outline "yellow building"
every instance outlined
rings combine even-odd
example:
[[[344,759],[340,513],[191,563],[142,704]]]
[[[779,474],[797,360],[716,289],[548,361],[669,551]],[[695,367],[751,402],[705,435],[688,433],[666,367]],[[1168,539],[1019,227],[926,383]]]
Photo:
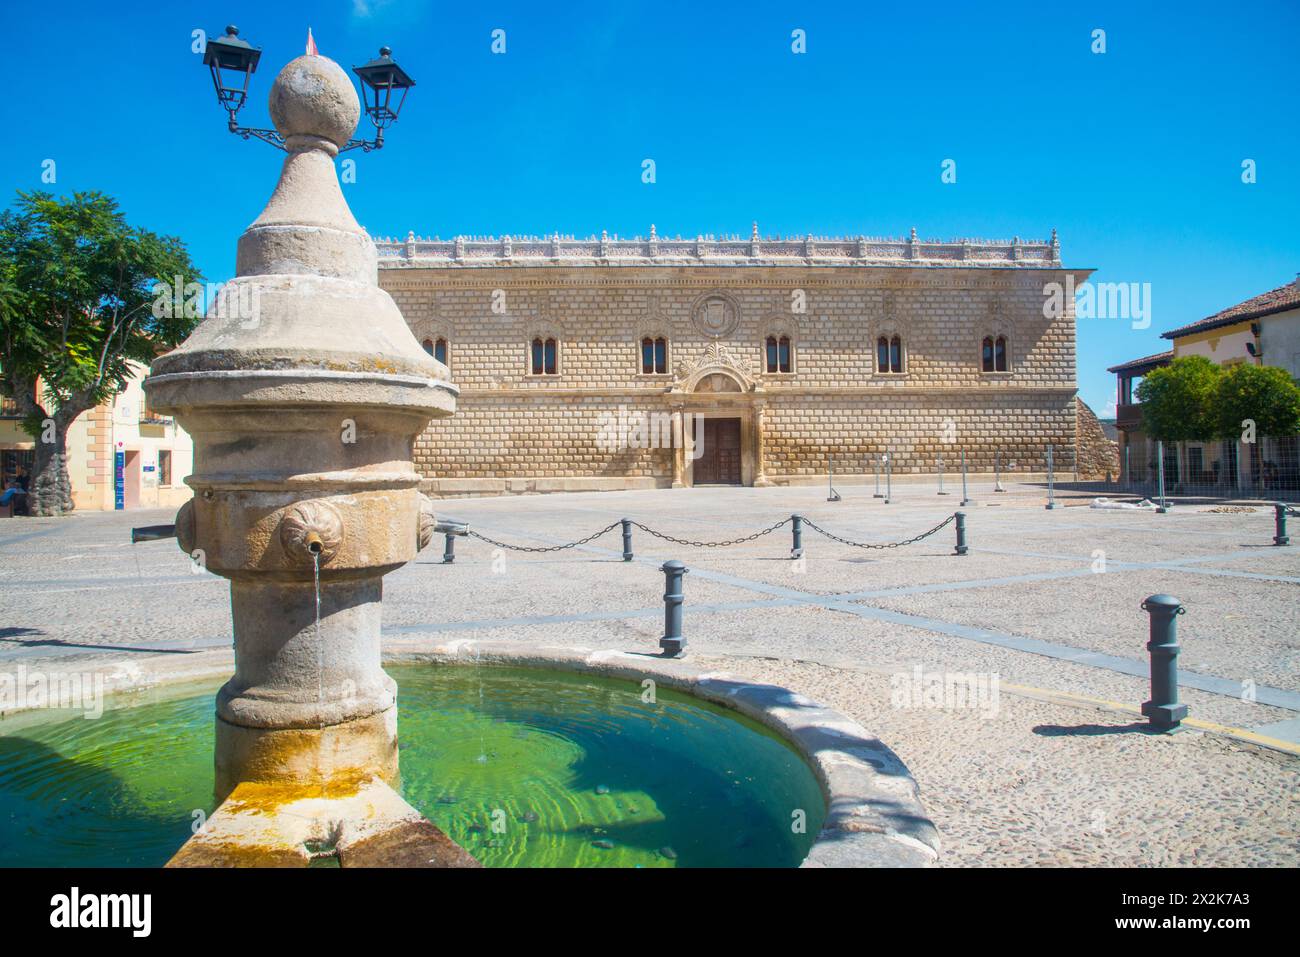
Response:
[[[1117,376],[1117,425],[1120,435],[1122,477],[1126,484],[1150,484],[1156,472],[1156,443],[1145,434],[1135,390],[1143,375],[1178,358],[1199,354],[1224,367],[1247,363],[1282,366],[1295,378],[1300,352],[1300,294],[1300,280],[1295,280],[1199,320],[1161,334],[1173,344],[1169,351],[1108,368]],[[1235,489],[1263,492],[1292,492],[1300,482],[1300,443],[1295,436],[1260,436],[1256,442],[1220,441],[1170,443],[1164,450],[1166,484],[1172,492],[1180,487],[1207,491]]]
[[[124,390],[105,403],[78,417],[70,428],[67,445],[74,504],[77,509],[96,510],[145,507],[177,507],[192,495],[184,480],[192,470],[193,445],[189,436],[173,419],[151,413],[140,384],[148,369],[140,365]],[[20,467],[31,474],[36,441],[22,430],[16,405],[8,399],[0,410],[0,484],[9,482]],[[118,454],[121,458],[120,495],[118,476]]]

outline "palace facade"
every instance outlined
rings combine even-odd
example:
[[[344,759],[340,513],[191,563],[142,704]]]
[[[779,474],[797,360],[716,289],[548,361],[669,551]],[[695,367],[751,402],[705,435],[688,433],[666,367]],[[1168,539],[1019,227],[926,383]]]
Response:
[[[935,472],[940,456],[952,476],[963,449],[971,472],[993,472],[996,455],[1005,471],[1041,472],[1050,443],[1058,474],[1075,469],[1077,434],[1074,304],[1045,308],[1053,283],[1083,282],[1092,270],[1064,268],[1054,231],[1049,241],[935,241],[806,237],[795,239],[741,237],[661,239],[652,226],[649,238],[482,238],[379,240],[379,278],[426,349],[445,363],[461,392],[456,416],[435,422],[417,443],[415,458],[431,492],[444,495],[731,484],[756,486],[822,481],[833,464],[836,474],[867,473],[888,452],[894,476]]]

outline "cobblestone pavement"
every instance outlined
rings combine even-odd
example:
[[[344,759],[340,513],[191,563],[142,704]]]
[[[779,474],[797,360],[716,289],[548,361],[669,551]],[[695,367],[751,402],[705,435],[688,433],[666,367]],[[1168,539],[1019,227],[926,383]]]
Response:
[[[539,555],[498,550],[475,539],[459,539],[455,564],[442,565],[440,540],[385,582],[385,641],[391,647],[462,637],[654,652],[662,625],[663,559],[685,560],[689,651],[705,665],[785,684],[857,718],[909,763],[943,838],[945,864],[1300,864],[1300,758],[1284,752],[1300,741],[1300,547],[1272,547],[1273,510],[1214,514],[1204,506],[1177,507],[1168,514],[1088,509],[1086,497],[1062,494],[1057,510],[1046,511],[1041,488],[1017,485],[1004,495],[973,487],[967,512],[971,554],[953,556],[954,528],[898,549],[855,549],[804,529],[804,560],[790,561],[790,528],[726,549],[675,545],[636,531],[634,562],[621,562],[618,529],[583,547]],[[0,668],[65,668],[229,646],[227,584],[197,569],[169,541],[129,545],[129,527],[169,522],[170,513],[141,511],[0,521]],[[937,496],[935,487],[897,484],[890,505],[872,497],[872,486],[840,486],[842,501],[828,504],[824,488],[666,490],[455,500],[438,503],[439,511],[496,540],[534,546],[573,541],[625,516],[670,536],[699,541],[744,537],[796,511],[844,539],[880,544],[910,538],[952,514],[961,495]],[[1147,696],[1145,596],[1172,593],[1188,606],[1180,620],[1182,696],[1199,726],[1169,737],[1144,734],[1133,711]],[[919,667],[923,674],[998,676],[998,708],[900,707],[892,692]],[[1251,729],[1283,748],[1274,751],[1225,736],[1226,729]]]

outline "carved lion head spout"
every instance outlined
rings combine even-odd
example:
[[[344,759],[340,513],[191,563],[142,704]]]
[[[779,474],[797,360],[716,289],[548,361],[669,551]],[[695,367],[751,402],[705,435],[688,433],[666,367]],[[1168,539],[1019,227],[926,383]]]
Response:
[[[286,555],[294,564],[310,564],[317,559],[323,565],[329,562],[335,555],[343,539],[343,524],[340,515],[332,505],[318,500],[309,500],[295,505],[288,509],[279,527],[279,539]]]

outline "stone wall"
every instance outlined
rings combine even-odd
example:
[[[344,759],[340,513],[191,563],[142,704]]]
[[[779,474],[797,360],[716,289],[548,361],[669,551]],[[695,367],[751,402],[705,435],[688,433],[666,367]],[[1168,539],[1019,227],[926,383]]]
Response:
[[[1119,444],[1108,438],[1093,411],[1080,397],[1077,401],[1077,454],[1079,478],[1083,480],[1103,480],[1108,478],[1119,479]]]
[[[994,472],[996,455],[1000,452],[1003,471],[1043,471],[1046,445],[1053,444],[1056,469],[1072,471],[1075,433],[1071,425],[1072,399],[1067,395],[1022,396],[945,394],[900,396],[824,398],[810,394],[769,409],[766,418],[771,423],[765,440],[768,478],[826,476],[829,456],[834,455],[836,473],[871,473],[874,458],[887,451],[892,458],[891,473],[896,476],[936,472],[940,457],[950,478],[960,470],[960,455],[964,447],[969,472]],[[955,423],[955,432],[946,428],[947,423]]]
[[[692,484],[691,464],[672,448],[602,447],[602,430],[622,412],[683,416],[689,430],[691,415],[735,416],[744,422],[745,484],[785,483],[824,476],[831,453],[849,470],[870,471],[864,458],[892,448],[895,474],[933,471],[940,454],[951,473],[964,446],[971,472],[992,471],[996,452],[1020,471],[1042,471],[1045,445],[1054,444],[1058,472],[1072,471],[1076,433],[1074,317],[1044,318],[1044,283],[1062,282],[1070,270],[1040,266],[1017,268],[886,266],[805,268],[788,266],[427,266],[381,259],[380,284],[393,295],[418,340],[446,338],[451,379],[462,389],[456,416],[437,422],[416,442],[415,459],[431,490],[442,494]],[[559,343],[559,375],[533,376],[528,367],[529,341],[553,336]],[[899,375],[876,368],[875,341],[879,335],[902,337],[906,369]],[[983,373],[979,357],[983,336],[1006,336],[1011,367],[1005,372]],[[644,375],[639,367],[642,336],[668,339],[668,372]],[[767,336],[789,337],[794,365],[789,373],[767,372],[763,345]]]

